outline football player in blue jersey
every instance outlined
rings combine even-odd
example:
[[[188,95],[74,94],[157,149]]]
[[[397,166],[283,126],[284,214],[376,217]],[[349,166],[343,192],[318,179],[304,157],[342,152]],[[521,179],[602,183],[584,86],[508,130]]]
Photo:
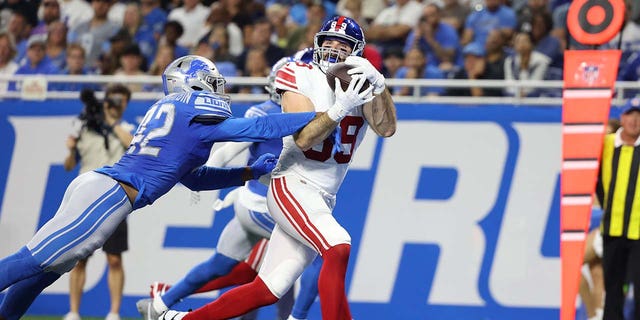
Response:
[[[59,278],[62,274],[71,270],[78,260],[85,258],[102,245],[123,219],[134,210],[151,204],[179,182],[193,190],[210,190],[242,185],[245,181],[256,179],[272,170],[277,158],[271,154],[261,155],[251,166],[236,168],[218,168],[204,166],[214,142],[235,141],[260,142],[293,134],[315,117],[315,113],[291,114],[279,114],[249,118],[233,118],[230,108],[230,98],[224,94],[225,80],[211,61],[199,56],[186,56],[177,59],[169,65],[163,74],[163,86],[166,96],[151,106],[138,128],[127,152],[116,164],[82,174],[72,181],[66,191],[56,215],[41,228],[27,244],[15,253],[0,260],[0,291],[9,288],[0,308],[0,319],[18,319],[23,315],[40,292]]]
[[[235,216],[225,227],[219,238],[214,255],[189,271],[185,277],[172,286],[156,282],[151,285],[151,299],[143,299],[137,302],[137,307],[144,319],[157,319],[162,313],[182,299],[194,293],[217,290],[230,285],[243,284],[252,281],[255,277],[266,247],[261,239],[269,239],[275,223],[268,212],[266,202],[267,186],[257,180],[250,180],[243,186],[233,191],[227,197],[224,202],[233,202]],[[208,166],[223,167],[245,150],[249,150],[248,163],[252,163],[263,154],[270,153],[279,156],[282,149],[282,140],[278,138],[262,142],[249,142],[229,143],[214,152],[207,163]],[[277,71],[288,62],[294,61],[311,62],[313,50],[310,50],[302,50],[293,56],[280,59],[273,67],[268,78],[268,85],[264,88],[270,93],[270,99],[260,104],[250,107],[244,115],[249,118],[281,113],[280,96],[276,91],[274,83]],[[278,305],[278,313],[284,318],[288,317],[291,307],[290,303],[288,307]],[[315,299],[315,293],[309,295],[310,302],[301,302],[307,308],[300,308],[305,314]]]

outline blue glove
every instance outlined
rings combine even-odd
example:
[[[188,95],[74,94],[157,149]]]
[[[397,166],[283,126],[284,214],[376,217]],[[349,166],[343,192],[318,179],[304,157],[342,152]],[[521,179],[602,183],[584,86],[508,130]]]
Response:
[[[252,163],[250,167],[253,175],[253,179],[257,179],[261,176],[270,173],[275,167],[277,163],[277,158],[274,154],[266,153],[262,155]]]

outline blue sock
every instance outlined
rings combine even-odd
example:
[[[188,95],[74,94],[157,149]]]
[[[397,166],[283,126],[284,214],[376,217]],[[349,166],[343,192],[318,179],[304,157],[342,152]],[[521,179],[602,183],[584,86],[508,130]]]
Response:
[[[4,290],[13,284],[19,281],[33,276],[43,271],[38,262],[34,258],[25,245],[17,252],[0,260],[0,292]]]
[[[314,302],[318,294],[318,281],[319,275],[322,265],[322,259],[319,255],[304,271],[301,277],[301,287],[298,296],[295,301],[291,315],[298,319],[306,319],[308,316],[309,309]]]
[[[12,285],[7,292],[5,298],[0,306],[0,316],[1,316],[8,320],[20,319],[26,312],[37,296],[48,286],[57,280],[61,275],[54,272],[46,272],[20,281]]]
[[[209,259],[190,270],[186,276],[168,290],[162,297],[162,299],[166,306],[170,307],[182,299],[193,293],[198,289],[211,280],[229,273],[233,267],[237,265],[239,261],[233,259],[218,253],[216,253]]]

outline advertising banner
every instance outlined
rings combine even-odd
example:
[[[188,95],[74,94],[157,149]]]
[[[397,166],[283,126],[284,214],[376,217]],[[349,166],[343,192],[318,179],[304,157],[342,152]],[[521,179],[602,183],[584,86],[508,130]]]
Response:
[[[355,319],[520,319],[558,319],[560,303],[560,227],[561,107],[508,106],[464,106],[421,104],[399,104],[398,109],[398,130],[392,138],[377,138],[371,129],[358,151],[338,197],[334,215],[352,235],[352,247],[346,286]],[[0,258],[9,255],[24,245],[55,212],[68,183],[77,175],[77,171],[65,172],[62,165],[67,152],[64,141],[72,131],[72,121],[83,108],[77,100],[50,100],[45,102],[0,101]],[[148,295],[150,283],[157,280],[173,284],[194,266],[210,257],[221,230],[233,214],[231,207],[215,213],[212,209],[213,201],[231,190],[194,193],[179,185],[152,205],[129,215],[129,250],[123,255],[126,278],[121,316],[138,317],[134,302]],[[81,312],[83,316],[106,316],[109,306],[105,256],[99,249],[89,260]],[[43,292],[28,312],[32,315],[64,315],[68,310],[68,277],[64,276]],[[131,102],[125,114],[127,122],[137,124],[150,102]],[[187,298],[174,308],[181,310],[197,307],[216,297],[219,292]],[[234,115],[241,116],[250,104],[234,103]],[[274,319],[273,306],[260,313],[259,319]],[[321,319],[317,302],[312,309],[310,319]]]

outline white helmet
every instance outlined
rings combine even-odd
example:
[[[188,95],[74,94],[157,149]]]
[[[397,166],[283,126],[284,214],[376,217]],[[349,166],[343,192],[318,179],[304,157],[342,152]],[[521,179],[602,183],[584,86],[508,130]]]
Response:
[[[163,82],[163,87],[165,95],[176,93],[196,91],[206,91],[224,96],[224,88],[226,81],[220,73],[214,63],[203,57],[195,55],[188,55],[176,59],[170,64],[166,68],[162,76]]]

